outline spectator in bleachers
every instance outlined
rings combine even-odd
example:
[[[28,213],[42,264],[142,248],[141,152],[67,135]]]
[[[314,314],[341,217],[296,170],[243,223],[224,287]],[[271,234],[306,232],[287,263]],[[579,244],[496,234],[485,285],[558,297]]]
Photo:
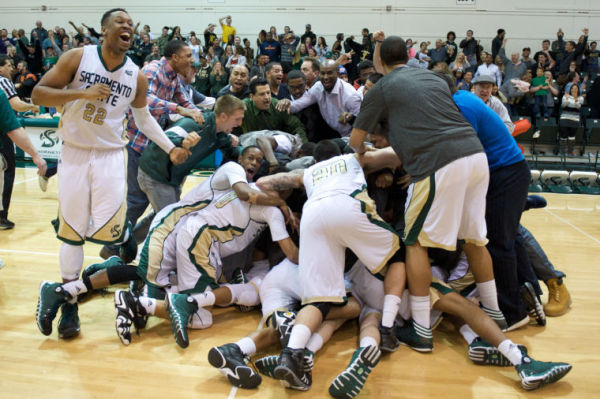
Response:
[[[151,53],[147,55],[144,61],[144,65],[156,60],[160,60],[161,56],[159,54],[159,49],[158,45],[154,44],[153,43]]]
[[[470,70],[471,66],[464,54],[465,53],[460,52],[456,58],[455,61],[451,62],[449,66],[450,70],[454,73],[455,71],[460,70],[464,74],[468,70]]]
[[[17,65],[17,74],[15,78],[15,86],[20,98],[24,100],[28,100],[31,96],[32,89],[37,83],[39,79],[37,75],[33,73],[28,69],[28,65],[26,61],[20,61]]]
[[[312,46],[316,45],[317,41],[317,37],[316,36],[312,31],[312,29],[311,24],[306,24],[305,29],[305,33],[301,36],[300,41],[302,43],[306,43],[306,39],[309,38]]]
[[[495,59],[498,54],[503,42],[506,33],[504,29],[497,29],[497,34],[492,41],[491,50],[492,48],[492,53],[491,55],[493,60]]]
[[[375,69],[372,61],[368,60],[364,60],[359,63],[358,67],[359,77],[353,83],[353,87],[360,92],[362,92],[362,88],[366,83],[369,76],[375,72]]]
[[[344,37],[343,33],[338,33],[336,36],[336,40],[332,46],[331,49],[333,58],[336,59],[340,56],[343,51],[342,46],[343,40],[344,42]]]
[[[222,96],[226,94],[230,94],[240,99],[244,99],[249,97],[249,91],[248,87],[249,73],[248,68],[244,65],[235,65],[231,70],[229,78],[229,84],[221,89],[216,96],[217,98]]]
[[[136,42],[134,46],[135,58],[134,56],[133,60],[140,68],[143,67],[145,59],[148,55],[152,53],[152,43],[149,37],[146,32],[142,31],[139,38]]]
[[[458,47],[455,42],[456,36],[456,34],[452,31],[451,31],[447,33],[447,35],[446,46],[448,50],[448,56],[449,58],[448,63],[450,63],[454,62],[457,56],[458,52]]]
[[[175,26],[172,30],[171,34],[169,36],[169,41],[176,40],[180,40],[185,42],[186,40],[182,35],[180,26]]]
[[[508,39],[505,38],[499,52],[499,56],[504,64],[504,75],[503,83],[500,89],[507,98],[510,103],[514,102],[514,99],[522,96],[522,93],[516,88],[511,80],[514,79],[520,79],[527,72],[527,65],[520,60],[519,53],[515,52],[511,53],[511,59],[508,59],[506,55],[505,48]]]
[[[228,80],[228,75],[225,69],[220,61],[216,61],[213,66],[209,76],[210,88],[210,96],[216,97],[220,90],[227,86]]]
[[[492,96],[493,96],[501,101],[502,104],[506,106],[507,100],[503,93],[499,91],[499,87],[495,84],[492,88]]]
[[[250,47],[251,44],[249,40],[250,39],[244,38],[243,42],[243,46],[244,52],[243,54],[246,58],[247,62],[247,66],[249,67],[254,64],[254,49]]]
[[[427,49],[430,44],[429,40],[426,42],[421,42],[420,46],[415,58],[419,61],[419,67],[423,69],[428,69],[431,59],[428,54],[428,49]]]
[[[159,55],[162,57],[164,54],[164,49],[169,40],[168,39],[169,26],[163,26],[162,31],[160,38],[159,36],[156,42],[158,46],[159,50]]]
[[[497,65],[493,64],[493,59],[492,54],[486,53],[484,61],[478,68],[474,76],[476,78],[481,75],[487,75],[491,76],[496,80],[496,84],[500,87],[502,84],[502,75],[499,70]]]
[[[580,43],[576,44],[575,42],[571,41],[566,42],[565,47],[565,51],[561,60],[558,67],[558,76],[557,81],[560,86],[564,85],[567,80],[567,75],[572,61],[576,61],[577,57],[584,52],[588,37],[589,29],[585,28],[583,30],[584,33],[583,38]]]
[[[466,34],[466,38],[462,40],[460,44],[460,48],[462,49],[464,54],[471,65],[475,65],[477,62],[476,58],[476,54],[478,49],[479,43],[473,36],[473,30],[468,30]]]
[[[540,53],[537,58],[537,62],[531,66],[531,70],[534,74],[538,68],[542,68],[542,70],[547,71],[552,71],[552,66],[553,66],[548,60],[546,53]]]
[[[548,118],[550,115],[549,111],[547,108],[547,94],[549,90],[547,79],[544,75],[544,71],[542,67],[538,67],[536,71],[536,76],[532,79],[531,84],[530,92],[534,94],[534,116],[536,119],[541,117]]]
[[[260,52],[261,54],[269,56],[269,62],[279,62],[281,58],[281,47],[280,43],[276,40],[270,32],[267,32],[266,40],[261,43]]]
[[[265,71],[266,79],[270,87],[270,93],[273,98],[280,99],[290,99],[290,94],[288,90],[287,85],[282,83],[284,74],[283,69],[281,64],[277,62],[271,62],[266,66]]]
[[[584,101],[584,99],[579,92],[579,87],[574,83],[570,88],[569,92],[565,92],[562,101],[559,123],[560,143],[560,153],[572,156],[574,155],[574,151],[575,135],[577,130],[581,125],[581,115],[580,111]]]
[[[547,92],[546,101],[546,107],[550,116],[554,113],[555,103],[554,98],[559,95],[559,90],[558,86],[553,78],[552,72],[548,71],[544,71],[544,75],[546,79]]]
[[[538,65],[540,64],[539,56],[543,55],[545,56],[546,62],[543,63],[545,70],[551,70],[555,69],[554,68],[556,63],[554,59],[555,57],[550,50],[550,41],[546,39],[542,43],[542,48],[540,51],[536,52],[533,58]],[[547,63],[549,67],[546,69],[546,64]]]
[[[259,54],[257,59],[257,63],[251,67],[250,72],[250,79],[254,78],[255,77],[264,79],[265,78],[266,78],[265,72],[266,66],[269,62],[269,58],[267,55]]]
[[[526,64],[528,68],[531,68],[537,62],[532,58],[530,57],[531,51],[532,50],[528,47],[522,48],[521,61],[522,62]]]
[[[192,55],[195,63],[199,63],[199,55],[203,52],[203,48],[198,38],[194,35],[190,37],[189,46],[190,47],[192,51]]]
[[[289,100],[281,100],[281,102],[288,106],[293,114],[315,103],[319,104],[320,111],[328,125],[339,133],[341,137],[349,136],[352,128],[352,121],[354,116],[358,114],[362,100],[360,96],[351,85],[338,78],[338,66],[336,62],[332,60],[327,60],[321,67],[320,76],[320,80],[313,85],[302,97],[293,101],[290,107]],[[340,117],[343,113],[344,117],[340,122]]]
[[[247,67],[247,60],[245,56],[242,54],[244,54],[244,50],[242,46],[238,45],[239,46],[235,46],[235,50],[233,55],[232,55],[227,59],[226,68],[230,70],[233,66],[238,65],[243,65]]]
[[[229,58],[233,56],[233,46],[231,45],[226,45],[225,48],[224,53],[220,56],[219,60],[225,67],[228,72],[231,69],[227,67],[227,63],[229,59]]]
[[[30,38],[30,42],[34,42],[34,38],[40,41],[40,43],[44,41],[48,36],[48,32],[47,31],[43,26],[42,21],[38,20],[37,22],[36,20],[36,26],[31,32]]]
[[[194,84],[194,87],[201,93],[206,96],[210,96],[210,90],[211,86],[210,81],[210,75],[212,71],[212,66],[208,62],[205,55],[201,53],[200,58],[200,62],[193,65],[196,69]]]
[[[428,50],[428,54],[430,58],[432,63],[439,62],[448,62],[449,57],[448,56],[447,45],[443,43],[441,39],[437,39],[435,43],[435,48]]]
[[[597,48],[597,43],[598,42],[594,41],[590,43],[589,50],[587,50],[586,54],[587,66],[586,71],[591,77],[595,77],[600,71],[599,60],[600,52]]]
[[[317,56],[320,62],[322,62],[326,59],[328,58],[328,53],[330,53],[330,50],[328,46],[324,37],[320,36],[319,38],[318,36],[317,44],[314,48],[316,52],[316,56]]]
[[[288,73],[292,68],[294,61],[294,57],[300,38],[294,35],[292,31],[288,33],[284,34],[281,40],[281,62],[284,73]]]
[[[309,89],[318,81],[320,73],[320,63],[315,58],[306,57],[302,63],[300,68],[301,72],[305,75],[308,88]]]
[[[472,82],[473,74],[470,70],[465,72],[464,71],[463,78],[461,81],[457,83],[457,89],[459,90],[463,90],[470,91],[472,87]]]
[[[473,80],[473,92],[501,118],[508,131],[512,134],[514,129],[514,125],[505,106],[503,104],[498,98],[492,95],[492,90],[496,82],[495,78],[489,75],[481,75]]]
[[[31,41],[29,45],[27,45],[21,40],[18,41],[18,44],[23,54],[25,61],[26,61],[30,71],[35,74],[40,74],[42,71],[43,55],[40,41],[36,38]],[[36,36],[37,34],[35,30],[33,30],[32,35]]]
[[[305,128],[307,137],[310,142],[317,142],[326,139],[336,138],[339,137],[339,133],[331,128],[325,121],[322,116],[318,104],[315,103],[294,114],[299,118]],[[308,88],[305,75],[301,71],[293,70],[287,76],[287,84],[291,95],[290,99],[297,99],[301,98]]]
[[[217,37],[217,36],[214,32],[214,28],[217,26],[211,22],[204,31],[203,33],[204,37],[204,47],[206,51],[210,46],[212,46],[214,41]]]

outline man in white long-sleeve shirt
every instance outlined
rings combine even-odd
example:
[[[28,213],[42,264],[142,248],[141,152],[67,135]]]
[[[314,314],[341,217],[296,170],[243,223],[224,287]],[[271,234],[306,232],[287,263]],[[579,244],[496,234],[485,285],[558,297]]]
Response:
[[[511,134],[514,132],[514,125],[505,106],[502,103],[497,97],[491,95],[492,88],[496,81],[495,81],[494,77],[487,75],[481,75],[473,80],[474,93],[490,107],[502,120]]]
[[[479,66],[476,72],[474,77],[476,78],[481,75],[487,75],[492,76],[495,80],[496,84],[500,87],[502,86],[502,75],[497,65],[494,64],[491,54],[487,54],[484,59],[484,63]]]
[[[338,78],[338,65],[333,61],[329,60],[321,65],[320,80],[313,85],[310,89],[306,91],[302,97],[291,102],[290,109],[290,113],[296,113],[313,104],[318,103],[321,114],[328,125],[339,133],[341,137],[345,137],[349,136],[352,128],[352,122],[354,118],[359,112],[362,101],[361,97],[353,87],[352,85]],[[280,107],[284,107],[289,104],[289,100],[280,100]]]

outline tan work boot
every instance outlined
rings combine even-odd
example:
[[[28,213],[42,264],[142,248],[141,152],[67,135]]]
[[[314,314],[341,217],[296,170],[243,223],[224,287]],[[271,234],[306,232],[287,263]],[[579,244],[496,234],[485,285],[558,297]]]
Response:
[[[544,306],[544,311],[547,316],[553,316],[551,317],[559,316],[567,312],[572,302],[570,295],[562,279],[553,278],[547,281],[548,291],[548,302]]]

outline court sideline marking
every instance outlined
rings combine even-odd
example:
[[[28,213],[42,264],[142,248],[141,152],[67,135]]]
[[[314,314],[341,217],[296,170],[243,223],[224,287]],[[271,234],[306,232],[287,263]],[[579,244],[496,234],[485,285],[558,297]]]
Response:
[[[233,386],[230,391],[228,397],[228,399],[233,399],[235,396],[237,391],[237,387]]]
[[[547,208],[543,209],[548,213],[566,224],[571,227],[585,236],[589,238],[598,244],[600,244],[600,240],[592,236],[572,223],[556,214]]]
[[[53,256],[57,257],[60,255],[57,253],[46,252],[30,251],[24,250],[2,249],[0,247],[0,252],[7,253],[23,254],[30,255],[36,255]],[[85,255],[84,258],[96,260],[103,260],[98,256],[89,256]]]

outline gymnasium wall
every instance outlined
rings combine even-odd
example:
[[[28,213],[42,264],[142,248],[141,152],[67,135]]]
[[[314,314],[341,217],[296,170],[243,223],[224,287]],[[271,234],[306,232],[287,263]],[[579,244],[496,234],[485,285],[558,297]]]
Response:
[[[456,31],[459,42],[464,37],[467,29],[473,29],[476,37],[487,50],[491,47],[491,41],[499,27],[505,28],[509,40],[507,50],[517,50],[527,45],[534,51],[539,48],[542,38],[554,39],[559,26],[565,31],[565,38],[576,40],[584,27],[590,28],[590,39],[600,38],[600,1],[596,0],[382,0],[360,1],[355,0],[337,1],[311,0],[298,1],[272,0],[251,1],[247,0],[198,0],[194,1],[176,0],[130,0],[94,2],[87,0],[53,0],[37,1],[25,0],[15,1],[1,0],[0,5],[0,27],[9,28],[22,27],[29,31],[40,18],[46,28],[58,25],[68,28],[67,21],[72,20],[77,24],[83,23],[98,28],[100,17],[104,11],[112,7],[125,7],[135,20],[150,25],[153,33],[159,33],[163,25],[181,25],[183,34],[193,30],[200,34],[210,21],[216,23],[219,17],[230,13],[240,36],[250,38],[253,44],[259,30],[274,25],[282,32],[284,25],[290,25],[295,32],[303,33],[305,23],[311,23],[313,31],[318,35],[323,35],[331,45],[337,32],[359,36],[361,28],[368,27],[372,32],[379,29],[421,41],[444,37],[449,30]],[[42,12],[43,4],[47,9]],[[221,33],[218,26],[216,32]]]

